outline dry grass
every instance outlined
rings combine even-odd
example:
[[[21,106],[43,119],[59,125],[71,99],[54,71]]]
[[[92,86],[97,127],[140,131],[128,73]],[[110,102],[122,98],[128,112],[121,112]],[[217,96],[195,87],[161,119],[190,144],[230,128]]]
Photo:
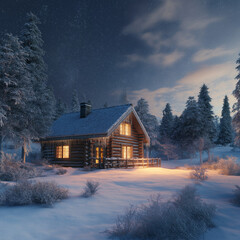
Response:
[[[202,167],[196,166],[194,167],[192,172],[190,172],[190,178],[198,181],[203,181],[208,179],[207,170],[207,169]]]
[[[21,161],[17,160],[15,155],[7,154],[3,154],[2,159],[0,163],[0,180],[5,181],[16,181],[24,179],[32,178],[34,177],[41,176],[42,172],[33,165],[29,163],[23,164]]]
[[[86,198],[90,197],[94,195],[98,192],[99,188],[99,184],[100,186],[99,182],[89,181],[87,181],[83,191],[81,195],[81,197],[85,197]]]
[[[115,224],[112,228],[106,231],[109,237],[113,239],[146,239],[151,240],[149,239],[188,240],[197,239],[209,229],[215,226],[212,219],[215,214],[215,207],[216,206],[204,203],[196,193],[196,189],[191,186],[186,186],[168,202],[162,202],[160,196],[160,195],[150,198],[149,203],[136,207],[132,206],[122,215],[117,217]]]
[[[9,185],[2,189],[0,193],[0,204],[3,205],[12,206],[29,205],[33,204],[52,205],[56,202],[66,198],[68,197],[68,190],[60,186],[53,182],[35,182],[35,183],[28,181],[25,181],[27,180],[16,183],[16,185]]]

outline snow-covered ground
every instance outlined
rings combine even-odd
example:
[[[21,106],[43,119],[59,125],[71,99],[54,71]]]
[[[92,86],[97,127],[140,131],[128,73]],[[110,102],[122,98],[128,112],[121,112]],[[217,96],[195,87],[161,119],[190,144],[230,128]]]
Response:
[[[145,203],[151,194],[161,193],[163,199],[166,200],[173,194],[188,184],[195,184],[189,177],[190,170],[180,169],[174,169],[178,164],[174,161],[168,162],[163,162],[163,168],[114,169],[100,170],[87,172],[77,169],[68,168],[67,174],[60,176],[57,175],[39,178],[42,181],[52,180],[64,186],[70,190],[71,197],[68,199],[56,204],[50,208],[36,206],[14,207],[0,207],[0,239],[7,240],[31,240],[35,239],[40,240],[67,240],[71,239],[92,240],[102,240],[107,238],[103,231],[110,227],[114,222],[115,217],[123,212],[125,208],[132,204],[136,204]],[[226,176],[220,175],[215,171],[208,171],[209,179],[201,184],[196,184],[197,189],[202,198],[207,202],[216,204],[217,208],[217,214],[215,218],[216,228],[206,233],[204,239],[207,240],[213,239],[224,240],[240,240],[240,208],[234,206],[229,202],[232,196],[232,190],[236,184],[240,184],[240,177],[236,176]],[[96,196],[86,199],[79,197],[86,180],[92,180],[99,181],[101,185],[99,192]],[[184,164],[187,160],[178,160]],[[219,150],[219,153],[223,154],[223,150]]]

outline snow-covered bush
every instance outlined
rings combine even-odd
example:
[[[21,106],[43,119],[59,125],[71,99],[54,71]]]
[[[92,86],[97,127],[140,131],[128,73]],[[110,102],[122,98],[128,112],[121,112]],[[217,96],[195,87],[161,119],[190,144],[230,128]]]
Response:
[[[28,163],[24,164],[18,160],[17,160],[15,155],[8,154],[4,154],[2,155],[2,159],[0,162],[0,180],[5,181],[14,181],[40,176],[41,174],[41,172],[31,164]]]
[[[59,175],[63,175],[67,173],[67,170],[63,168],[59,168],[58,170],[57,168],[56,174]]]
[[[207,170],[207,169],[202,167],[196,166],[194,167],[192,172],[190,172],[190,178],[193,179],[197,180],[198,181],[202,181],[207,179],[208,177],[207,172],[206,174]]]
[[[151,198],[148,203],[137,207],[132,206],[122,215],[118,217],[114,226],[106,232],[110,238],[125,239],[159,239],[178,240],[183,239],[188,240],[197,239],[202,235],[210,228],[215,227],[212,219],[215,213],[215,206],[204,203],[196,193],[195,187],[187,186],[182,190],[168,202],[162,202],[159,195]]]
[[[96,194],[99,189],[99,184],[100,186],[99,182],[89,181],[87,181],[83,191],[81,195],[81,197],[83,197],[87,198],[92,196]]]
[[[234,194],[233,203],[239,206],[240,206],[240,186],[236,185],[236,189],[234,189],[233,193],[234,191]]]
[[[54,203],[60,200],[66,199],[68,196],[68,190],[60,186],[53,182],[37,182],[34,184],[32,184],[32,199],[33,203],[40,204],[52,205]]]
[[[220,173],[224,175],[233,175],[237,176],[240,175],[240,165],[236,162],[236,158],[232,157],[228,157],[227,159],[220,159],[219,161],[211,163],[205,163],[204,162],[203,167],[209,169],[219,170]]]
[[[64,188],[59,186],[55,183],[51,182],[35,182],[35,183],[24,180],[24,181],[19,182],[14,185],[9,185],[3,189],[0,193],[0,204],[2,205],[15,206],[35,204],[40,204],[51,205],[56,202],[60,200],[64,199],[68,197],[68,191]]]

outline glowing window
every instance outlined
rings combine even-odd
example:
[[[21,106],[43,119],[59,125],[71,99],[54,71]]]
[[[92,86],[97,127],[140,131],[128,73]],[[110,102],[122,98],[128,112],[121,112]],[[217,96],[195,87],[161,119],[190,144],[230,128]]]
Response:
[[[121,135],[125,135],[130,136],[131,134],[131,124],[129,123],[123,123],[121,124],[120,125],[120,133]]]
[[[99,147],[96,147],[96,164],[100,163],[99,162]]]
[[[124,159],[128,159],[132,158],[132,147],[130,146],[122,146],[122,158]]]
[[[69,146],[67,145],[63,145],[65,146],[57,146],[56,149],[56,158],[69,158]]]
[[[56,158],[62,158],[62,146],[57,146],[56,149]]]
[[[103,157],[104,153],[103,148],[99,147],[96,147],[96,164],[98,164],[100,160],[103,160]]]
[[[69,158],[69,146],[67,145],[65,146],[63,146],[63,158]]]

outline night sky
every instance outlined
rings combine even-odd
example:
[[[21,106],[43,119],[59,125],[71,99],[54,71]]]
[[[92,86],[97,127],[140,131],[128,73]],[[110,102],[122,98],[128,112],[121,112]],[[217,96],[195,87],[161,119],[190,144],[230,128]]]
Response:
[[[90,99],[95,107],[102,107],[106,101],[109,105],[119,104],[119,99],[122,92],[126,90],[130,101],[135,104],[138,99],[143,97],[149,101],[151,112],[159,117],[166,102],[170,102],[175,113],[180,113],[183,109],[188,96],[198,96],[199,87],[204,83],[208,85],[213,102],[215,113],[220,114],[223,98],[226,93],[233,104],[233,98],[231,94],[235,86],[235,62],[240,51],[240,29],[239,25],[240,1],[235,0],[131,0],[10,0],[0,0],[0,32],[18,34],[26,20],[26,13],[32,10],[41,20],[40,28],[42,32],[44,41],[45,59],[48,65],[49,83],[54,89],[56,96],[63,98],[66,102],[70,103],[72,92],[75,88],[79,93],[81,101]]]

